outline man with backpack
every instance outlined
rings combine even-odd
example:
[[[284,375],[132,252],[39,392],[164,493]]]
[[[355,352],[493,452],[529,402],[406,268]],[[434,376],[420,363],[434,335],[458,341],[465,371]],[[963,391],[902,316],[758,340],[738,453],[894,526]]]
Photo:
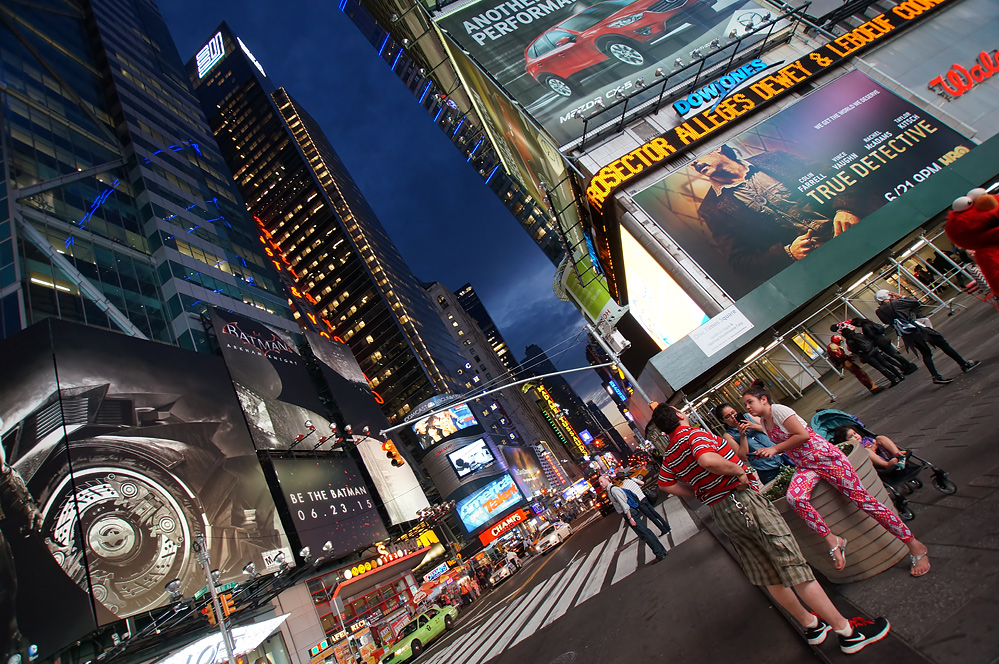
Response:
[[[641,480],[628,476],[624,476],[621,482],[621,488],[624,489],[630,500],[632,495],[638,499],[638,505],[637,509],[656,525],[660,531],[660,537],[667,535],[671,529],[667,520],[657,512],[645,493],[643,488],[644,484]]]
[[[640,501],[637,496],[629,497],[624,489],[613,484],[611,478],[606,475],[599,475],[599,484],[607,493],[615,510],[624,517],[626,521],[636,533],[651,549],[656,558],[650,564],[658,562],[666,557],[667,551],[660,541],[644,524],[641,519],[641,514],[638,509]]]
[[[876,298],[880,304],[876,312],[879,319],[884,323],[893,327],[909,348],[919,352],[932,377],[932,382],[936,384],[948,384],[954,379],[943,377],[937,370],[932,359],[932,346],[937,347],[957,363],[965,373],[980,365],[980,361],[967,361],[950,346],[942,334],[931,327],[918,321],[920,304],[915,298],[902,296],[886,289],[877,290]]]
[[[867,318],[859,316],[847,321],[852,325],[861,329],[862,333],[891,361],[895,363],[905,376],[918,370],[918,367],[899,352],[886,335],[887,328]]]

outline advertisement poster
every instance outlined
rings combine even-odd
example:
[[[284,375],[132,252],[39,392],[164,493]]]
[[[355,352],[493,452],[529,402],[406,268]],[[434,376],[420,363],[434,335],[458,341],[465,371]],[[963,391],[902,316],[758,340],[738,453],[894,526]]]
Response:
[[[462,430],[476,425],[477,421],[467,405],[462,404],[423,419],[412,425],[412,429],[420,439],[422,447],[426,448]]]
[[[3,522],[3,536],[11,547],[0,582],[7,585],[6,598],[16,597],[16,616],[9,615],[10,604],[1,606],[17,633],[5,634],[7,654],[32,642],[39,645],[42,658],[98,625],[160,608],[170,603],[164,585],[177,578],[187,598],[206,584],[191,544],[199,533],[206,535],[213,564],[221,573],[221,583],[243,581],[242,568],[251,561],[262,572],[276,569],[275,556],[282,551],[291,561],[291,553],[224,364],[218,358],[53,319],[0,343],[0,359],[7,379],[0,389],[0,410],[9,486],[17,486],[11,472],[23,480],[27,498],[37,505],[39,526],[25,538],[14,518]],[[16,505],[7,504],[3,511],[18,514]],[[53,368],[53,356],[59,368],[57,381]]]
[[[446,455],[459,479],[464,478],[493,464],[496,460],[486,443],[485,439],[480,439]]]
[[[297,350],[296,343],[287,332],[269,327],[259,322],[228,311],[212,308],[210,314],[216,336],[258,450],[285,450],[290,448],[300,434],[309,434],[305,421],[311,421],[318,431],[302,447],[312,447],[321,435],[329,435],[328,421],[320,415],[324,410],[304,362]]]
[[[599,3],[588,0],[478,0],[437,19],[437,23],[516,100],[519,104],[549,132],[560,147],[580,137],[584,123],[573,113],[590,114],[596,109],[597,99],[608,105],[616,100],[616,92],[634,93],[639,76],[651,85],[659,65],[671,69],[677,57],[688,64],[695,48],[710,59],[717,49],[711,42],[723,46],[766,22],[775,13],[772,7],[746,0],[605,0]],[[754,37],[744,40],[744,45],[754,42]]]
[[[399,467],[393,466],[382,447],[382,439],[376,436],[389,425],[364,374],[348,346],[325,338],[306,330],[305,335],[315,357],[320,361],[320,369],[335,402],[346,423],[351,424],[358,451],[393,525],[417,519],[417,513],[430,505],[409,462]],[[371,436],[363,436],[363,427],[369,427]],[[396,441],[397,451],[403,447]]]
[[[835,251],[835,238],[876,210],[925,180],[973,147],[971,142],[908,102],[891,93],[857,70],[819,89],[772,118],[743,133],[634,196],[635,202],[734,299],[739,299],[798,260],[807,260],[810,253]],[[885,246],[898,238],[885,238]]]
[[[504,475],[457,502],[456,507],[457,512],[466,530],[470,533],[497,517],[507,510],[523,502],[524,498],[509,474]]]
[[[334,555],[343,556],[365,548],[388,537],[356,464],[345,454],[336,457],[279,459],[275,457],[272,462],[293,523],[302,545],[310,547],[313,555],[320,555],[326,541],[332,542]]]
[[[543,469],[535,451],[531,448],[510,446],[505,445],[500,447],[503,455],[520,486],[524,488],[528,496],[532,496],[549,487]]]

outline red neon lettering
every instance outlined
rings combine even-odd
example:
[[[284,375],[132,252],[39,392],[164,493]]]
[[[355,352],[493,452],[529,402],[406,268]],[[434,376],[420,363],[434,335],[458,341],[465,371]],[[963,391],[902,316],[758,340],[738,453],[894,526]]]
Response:
[[[312,313],[308,312],[306,312],[306,314],[310,320],[314,325],[317,324],[317,320],[316,316]]]
[[[272,261],[277,271],[282,271],[281,265],[280,265],[279,261],[275,260]]]
[[[298,280],[299,277],[291,267],[289,267],[288,270],[290,274],[294,277],[294,279]]]
[[[380,405],[384,404],[385,403],[383,398],[375,391],[371,389],[371,392],[376,402]]]
[[[305,293],[305,299],[309,301],[309,302],[313,304],[317,304],[317,302],[315,298],[308,293]]]
[[[928,87],[931,89],[940,88],[936,91],[943,96],[951,98],[960,97],[982,82],[999,72],[999,49],[991,54],[984,51],[980,52],[978,62],[969,69],[955,63],[945,75],[936,77],[929,82]]]

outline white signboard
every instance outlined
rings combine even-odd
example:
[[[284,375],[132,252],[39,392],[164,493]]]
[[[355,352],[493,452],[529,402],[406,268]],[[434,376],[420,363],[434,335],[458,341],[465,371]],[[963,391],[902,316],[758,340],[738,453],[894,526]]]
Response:
[[[228,657],[220,632],[216,632],[199,640],[161,660],[159,664],[220,664],[227,661]],[[234,644],[234,657],[243,654],[253,651],[280,626],[291,614],[285,614],[275,618],[245,626],[232,629],[231,633]]]
[[[737,340],[743,334],[753,329],[753,325],[744,314],[733,305],[712,318],[706,323],[689,334],[691,338],[708,358],[710,357],[731,343]]]

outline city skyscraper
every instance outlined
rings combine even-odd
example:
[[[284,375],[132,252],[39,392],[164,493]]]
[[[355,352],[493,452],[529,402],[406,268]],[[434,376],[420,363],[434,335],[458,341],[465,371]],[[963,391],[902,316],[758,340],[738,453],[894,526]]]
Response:
[[[187,70],[224,157],[255,220],[273,264],[293,285],[292,295],[309,304],[322,319],[309,321],[349,345],[392,421],[435,394],[461,391],[454,374],[464,361],[432,305],[323,132],[286,89],[275,87],[245,46],[224,23],[188,63]]]
[[[200,317],[211,304],[286,329],[296,329],[283,289],[256,241],[254,229],[184,75],[183,66],[154,4],[140,0],[117,3],[98,0],[81,6],[77,13],[39,3],[4,6],[6,19],[0,27],[0,57],[2,61],[3,131],[0,154],[4,184],[0,191],[0,331],[5,337],[28,325],[53,316],[199,350],[209,349]]]
[[[513,372],[516,368],[517,364],[515,359],[498,328],[478,296],[471,284],[467,283],[456,291],[455,295],[463,310],[473,318],[481,331],[485,336],[490,346],[507,371]]]

